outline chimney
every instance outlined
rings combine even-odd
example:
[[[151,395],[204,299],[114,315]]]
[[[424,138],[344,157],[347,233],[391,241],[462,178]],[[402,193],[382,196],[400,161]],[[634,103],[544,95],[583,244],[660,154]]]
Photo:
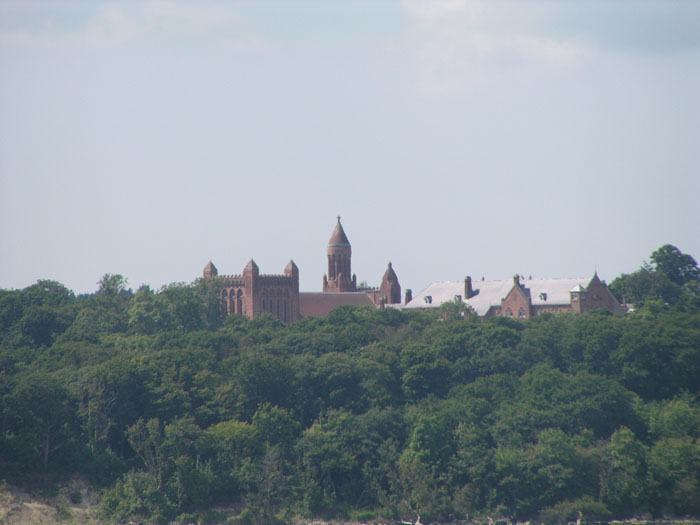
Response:
[[[412,290],[410,289],[406,289],[405,292],[405,303],[403,304],[408,304],[412,299]]]
[[[469,299],[474,296],[473,290],[472,287],[472,281],[470,276],[466,276],[468,277],[465,277],[464,285],[465,289],[464,298]]]
[[[520,286],[519,277],[518,273],[513,276],[513,280],[514,286]]]

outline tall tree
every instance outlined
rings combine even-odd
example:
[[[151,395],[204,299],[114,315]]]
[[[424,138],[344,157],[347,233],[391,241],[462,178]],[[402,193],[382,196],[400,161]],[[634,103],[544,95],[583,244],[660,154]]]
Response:
[[[20,437],[25,448],[34,450],[39,457],[44,470],[48,469],[50,459],[53,452],[66,445],[71,438],[73,417],[74,412],[68,390],[55,375],[42,371],[31,371],[16,376],[13,389],[6,398],[14,424],[13,432]]]
[[[127,279],[119,274],[111,274],[107,273],[102,277],[98,283],[99,287],[97,294],[109,296],[111,297],[119,295],[131,295],[131,290],[126,290],[127,283]]]
[[[654,263],[655,271],[660,272],[667,276],[671,281],[680,286],[682,286],[692,281],[700,281],[700,270],[695,260],[691,255],[682,253],[679,249],[672,245],[667,244],[652,253],[650,257],[652,262]]]

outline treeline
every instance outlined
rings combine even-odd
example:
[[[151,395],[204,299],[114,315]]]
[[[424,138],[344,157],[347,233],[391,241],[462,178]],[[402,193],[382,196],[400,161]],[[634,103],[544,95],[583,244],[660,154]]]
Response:
[[[264,315],[252,321],[237,316],[225,317],[219,307],[217,279],[170,285],[156,292],[146,287],[130,292],[121,276],[105,275],[96,293],[77,297],[58,282],[42,281],[23,290],[0,292],[0,478],[27,485],[55,474],[84,476],[102,490],[101,509],[104,521],[206,521],[216,506],[233,506],[238,523],[283,522],[296,515],[368,519],[379,517],[429,522],[489,516],[558,522],[583,516],[591,521],[635,516],[700,516],[700,296],[692,271],[670,299],[650,289],[637,302],[635,312],[622,318],[600,310],[582,315],[543,315],[526,322],[509,319],[478,319],[450,305],[439,312],[404,312],[393,309],[341,307],[322,319],[306,319],[287,327]],[[663,274],[658,264],[639,271]],[[610,288],[625,284],[623,275]]]

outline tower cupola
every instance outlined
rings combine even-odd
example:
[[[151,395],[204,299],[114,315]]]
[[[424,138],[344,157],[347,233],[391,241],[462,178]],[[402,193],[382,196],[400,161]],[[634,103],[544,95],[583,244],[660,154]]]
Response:
[[[328,273],[324,275],[323,288],[323,292],[347,292],[356,291],[356,278],[351,271],[351,246],[340,221],[339,215],[327,247]]]

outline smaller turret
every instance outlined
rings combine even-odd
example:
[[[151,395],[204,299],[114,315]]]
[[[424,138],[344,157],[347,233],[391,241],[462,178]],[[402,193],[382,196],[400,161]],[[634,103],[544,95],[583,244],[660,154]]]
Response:
[[[401,304],[401,288],[398,279],[390,261],[386,270],[383,276],[380,288],[380,298],[386,298],[387,304]]]
[[[206,278],[216,277],[218,275],[218,271],[214,264],[210,261],[209,261],[207,265],[205,267],[203,271],[203,276]]]
[[[298,276],[299,272],[299,270],[297,266],[294,262],[294,261],[290,259],[289,263],[285,266],[284,273],[285,275],[295,277],[293,276]]]
[[[259,269],[257,265],[252,258],[244,268],[243,272],[244,274],[248,273],[252,273],[255,277],[259,275]]]

